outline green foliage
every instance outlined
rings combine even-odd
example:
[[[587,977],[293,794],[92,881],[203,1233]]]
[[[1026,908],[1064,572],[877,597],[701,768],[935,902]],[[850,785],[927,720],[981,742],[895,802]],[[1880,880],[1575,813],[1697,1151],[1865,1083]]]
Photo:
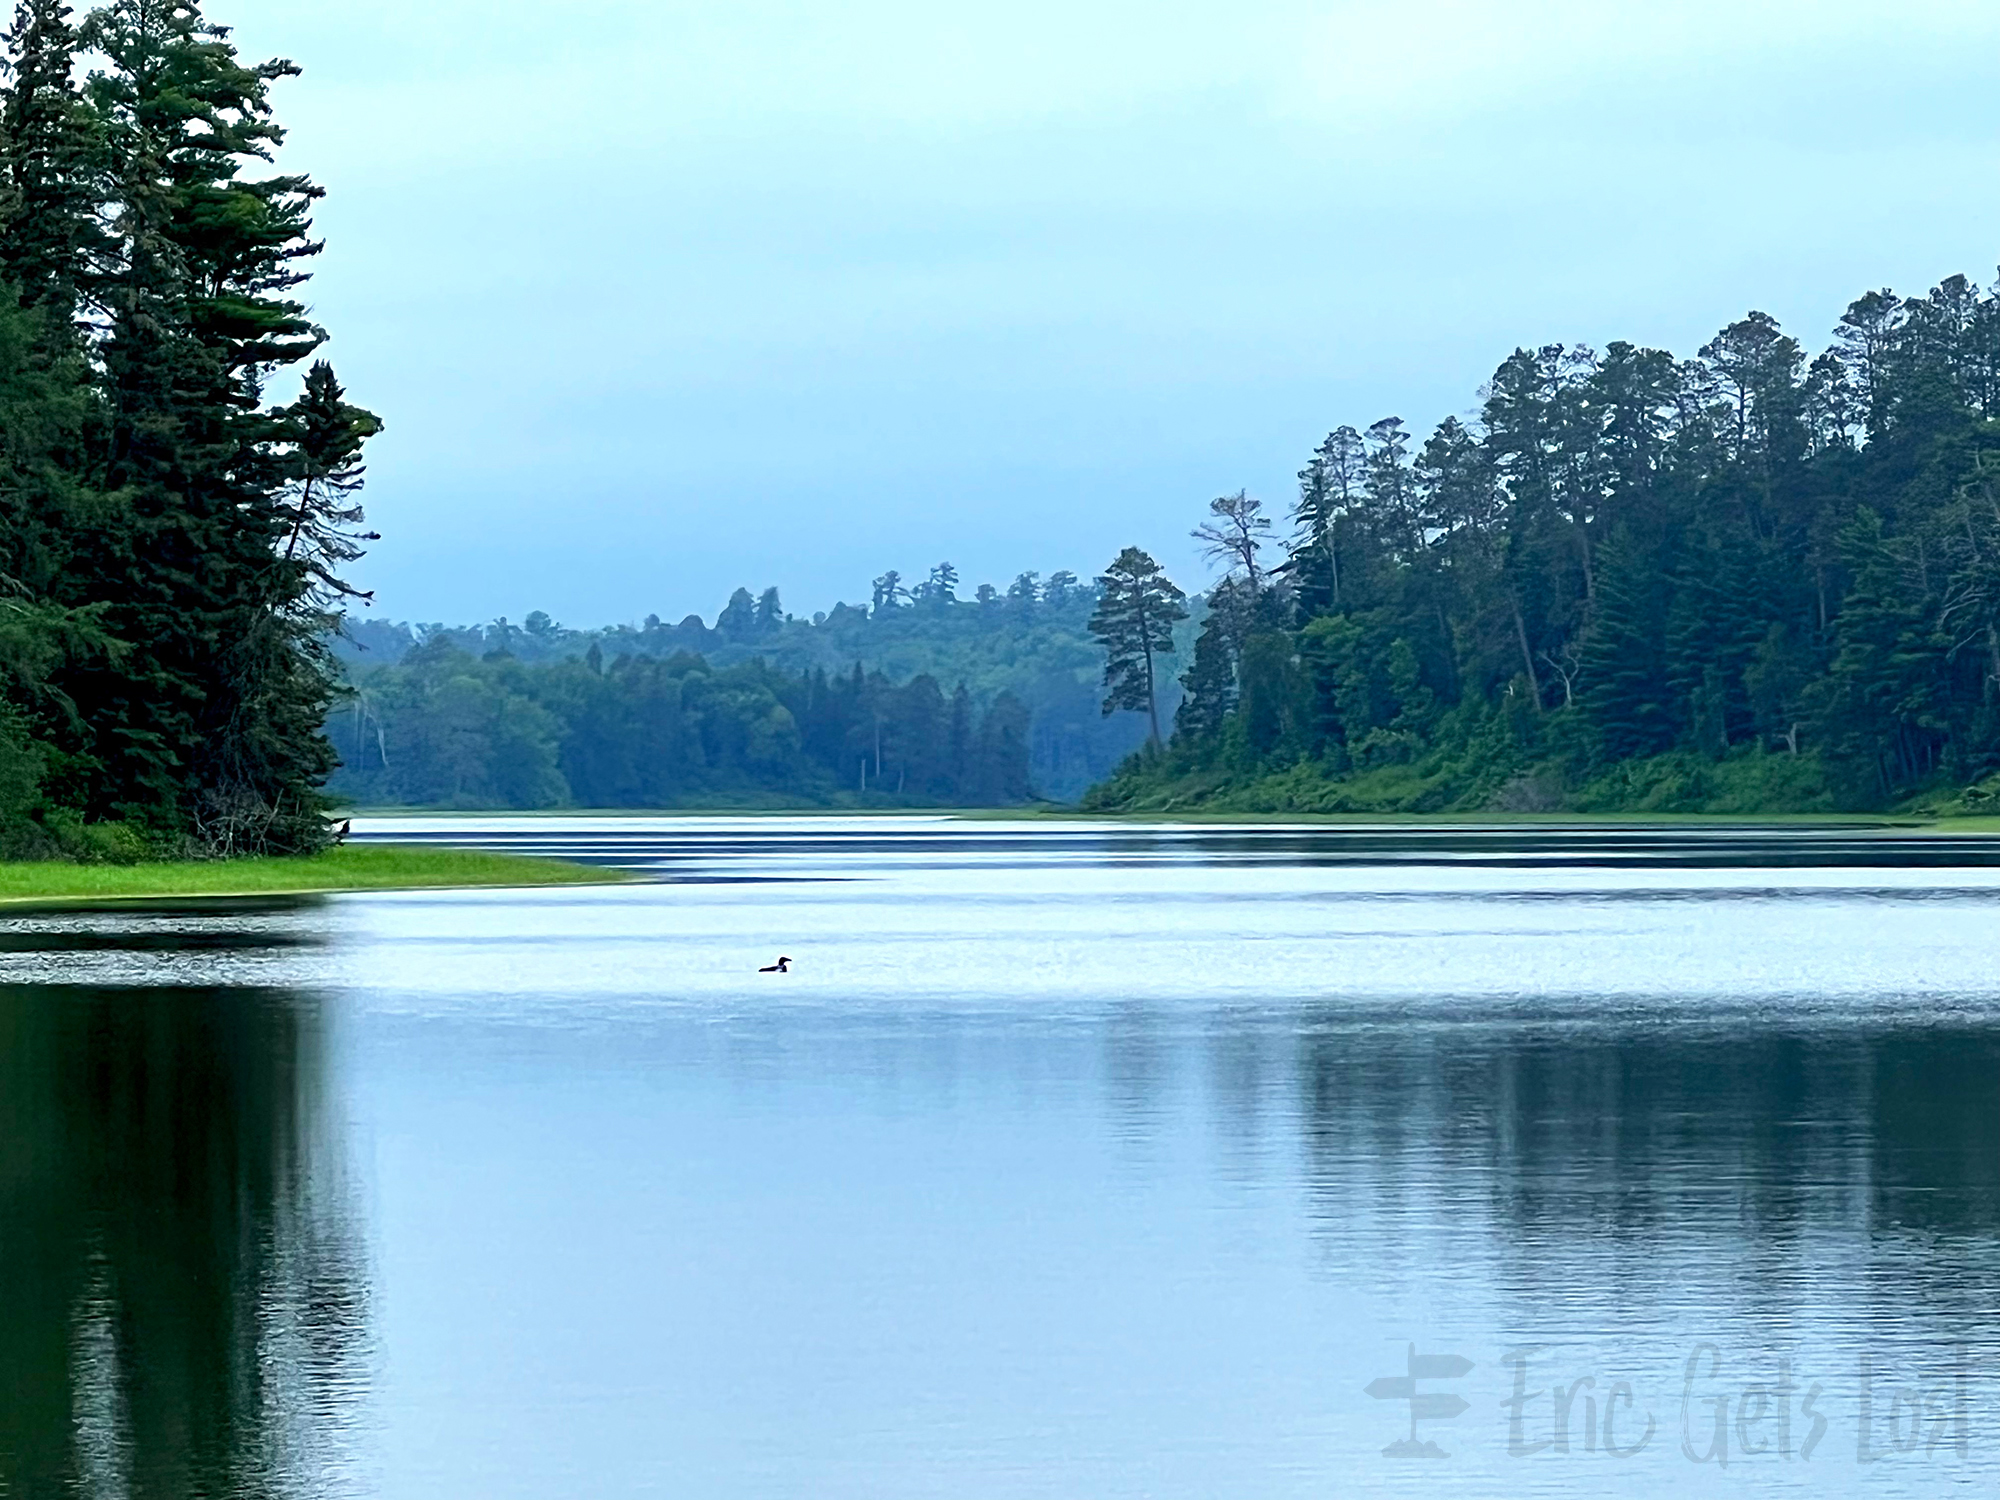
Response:
[[[1619,531],[1599,550],[1597,591],[1593,616],[1580,644],[1578,674],[1582,687],[1578,700],[1602,760],[1612,762],[1655,754],[1672,743],[1677,727],[1672,718],[1673,698],[1666,667],[1666,622],[1661,612],[1666,600],[1654,583],[1660,572],[1660,560],[1641,549],[1627,531]]]
[[[1108,715],[1120,709],[1147,713],[1150,742],[1160,743],[1159,658],[1174,653],[1174,627],[1188,618],[1183,592],[1167,578],[1158,563],[1139,548],[1127,547],[1116,556],[1098,580],[1098,598],[1088,626],[1105,648],[1103,712]],[[1231,500],[1216,500],[1214,510],[1219,517],[1229,511]],[[1253,504],[1236,497],[1240,509]]]
[[[1104,657],[1087,627],[1097,594],[1060,570],[1045,580],[1029,572],[989,598],[888,602],[885,585],[877,607],[841,604],[808,619],[782,613],[772,589],[753,601],[748,635],[709,626],[693,614],[672,625],[650,616],[641,626],[571,631],[538,611],[520,625],[501,619],[482,627],[454,628],[349,619],[346,635],[332,641],[357,698],[335,706],[329,723],[348,766],[332,785],[351,800],[356,796],[355,767],[380,761],[371,706],[380,694],[376,675],[407,658],[415,646],[448,644],[476,659],[498,651],[533,669],[573,660],[603,678],[621,658],[650,661],[656,683],[646,694],[663,699],[676,657],[700,657],[716,674],[759,660],[781,677],[850,676],[855,665],[891,684],[928,676],[940,685],[964,686],[973,737],[1003,695],[1015,701],[1024,717],[1008,732],[1026,740],[1028,768],[1005,788],[977,785],[967,795],[977,806],[1018,802],[1033,792],[1067,802],[1104,776],[1145,740],[1148,725],[1142,712],[1101,713],[1097,692]],[[631,758],[616,716],[592,706],[579,686],[553,711],[581,728],[565,753],[585,769],[560,761],[572,799],[607,806],[669,805],[724,793],[690,783],[677,760],[645,761],[627,770],[603,769]],[[859,795],[859,766],[841,764],[833,780]],[[1180,689],[1169,678],[1160,682],[1162,715],[1173,713]],[[741,785],[726,795],[754,803],[757,790]],[[871,781],[869,797],[894,792]],[[352,723],[358,711],[364,723],[358,738]]]
[[[318,188],[308,178],[264,169],[285,138],[271,114],[269,86],[299,70],[288,62],[244,65],[221,29],[185,0],[112,0],[76,24],[63,0],[21,0],[7,38],[12,79],[0,100],[0,683],[9,713],[5,736],[25,742],[0,801],[0,842],[12,849],[119,859],[181,847],[206,854],[317,848],[327,837],[322,784],[333,758],[319,727],[337,684],[324,637],[352,591],[339,572],[359,555],[361,446],[381,423],[347,402],[329,366],[315,365],[293,405],[267,405],[265,385],[324,341],[299,298]],[[87,52],[97,66],[81,83],[78,59]]]
[[[530,666],[502,652],[475,658],[442,636],[412,650],[400,664],[368,671],[330,725],[345,762],[333,788],[358,804],[482,808],[900,805],[1012,805],[1031,799],[1027,709],[1004,690],[980,711],[963,686],[948,699],[928,674],[895,685],[880,673],[783,672],[756,658],[717,670],[697,655],[621,655],[610,662],[565,656]]]
[[[1220,731],[1237,701],[1236,670],[1233,649],[1225,625],[1212,608],[1196,639],[1188,671],[1180,679],[1185,694],[1174,718],[1175,734],[1196,738],[1211,737]]]
[[[1812,359],[1763,312],[1733,322],[1689,361],[1627,344],[1514,351],[1489,381],[1477,422],[1448,419],[1413,457],[1399,420],[1335,429],[1302,469],[1291,552],[1275,569],[1261,566],[1246,498],[1216,502],[1200,535],[1231,569],[1213,591],[1172,744],[1124,766],[1088,797],[1091,807],[1349,811],[1855,811],[1911,802],[1969,809],[2000,779],[2000,297],[1955,276],[1921,299],[1872,292],[1849,307],[1830,350]]]

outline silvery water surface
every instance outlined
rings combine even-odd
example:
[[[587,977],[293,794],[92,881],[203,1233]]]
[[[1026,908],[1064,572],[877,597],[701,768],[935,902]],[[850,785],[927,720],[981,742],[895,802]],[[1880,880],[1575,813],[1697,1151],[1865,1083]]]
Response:
[[[1992,1494],[2000,1472],[2000,841],[1824,831],[1150,827],[791,817],[365,822],[358,832],[563,852],[643,870],[650,884],[15,916],[1,922],[0,1480],[18,1494],[837,1497]]]

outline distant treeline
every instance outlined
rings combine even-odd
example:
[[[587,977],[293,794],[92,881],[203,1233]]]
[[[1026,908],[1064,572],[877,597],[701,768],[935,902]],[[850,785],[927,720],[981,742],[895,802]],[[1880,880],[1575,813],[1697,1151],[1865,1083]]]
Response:
[[[870,600],[799,619],[784,612],[777,590],[737,590],[710,627],[699,616],[591,630],[566,629],[540,613],[472,628],[355,621],[340,648],[352,691],[327,726],[343,762],[331,790],[357,804],[528,808],[736,805],[1006,805],[1041,795],[1069,800],[1113,769],[1146,734],[1142,715],[1101,713],[1095,689],[1103,658],[1087,627],[1096,592],[1069,573],[1021,574],[1005,591],[983,586],[964,600],[948,563],[911,589],[893,571],[876,580]]]
[[[1687,359],[1626,343],[1516,350],[1495,372],[1472,419],[1448,419],[1420,446],[1398,418],[1334,430],[1307,460],[1282,544],[1260,502],[1244,494],[1217,500],[1200,535],[1228,569],[1182,679],[1187,691],[1170,745],[1132,760],[1091,800],[1107,809],[1213,805],[1256,809],[1433,810],[1469,808],[1752,811],[1987,806],[2000,765],[2000,298],[1956,276],[1919,298],[1872,291],[1849,306],[1827,351],[1811,356],[1767,315],[1751,312]]]

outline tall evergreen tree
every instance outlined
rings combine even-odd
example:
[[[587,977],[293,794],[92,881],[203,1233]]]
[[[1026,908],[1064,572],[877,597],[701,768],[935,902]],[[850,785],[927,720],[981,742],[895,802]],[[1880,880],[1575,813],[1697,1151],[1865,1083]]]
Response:
[[[1173,626],[1187,617],[1183,592],[1168,579],[1157,562],[1136,546],[1123,549],[1098,579],[1100,595],[1088,627],[1106,648],[1104,713],[1122,709],[1142,711],[1148,714],[1151,743],[1160,743],[1156,658],[1174,653]]]
[[[758,598],[754,623],[756,634],[768,636],[775,633],[783,626],[785,616],[777,587],[769,587]]]
[[[4,130],[4,235],[0,235],[0,274],[13,285],[26,305],[46,311],[45,335],[59,348],[75,343],[80,300],[94,291],[113,246],[100,219],[110,193],[108,147],[101,117],[84,97],[75,77],[80,38],[67,0],[20,0],[6,36],[9,78],[0,107],[0,130]]]
[[[1663,650],[1665,629],[1656,560],[1640,551],[1625,532],[1611,538],[1600,551],[1600,582],[1595,612],[1581,652],[1582,707],[1601,755],[1607,762],[1656,753],[1670,745],[1676,730]]]
[[[273,600],[282,608],[300,612],[323,629],[335,628],[347,601],[368,601],[372,596],[347,582],[340,571],[364,555],[361,543],[380,540],[377,534],[360,531],[366,516],[357,498],[364,482],[363,445],[383,428],[377,416],[348,402],[330,364],[318,360],[307,373],[301,398],[276,414],[280,447],[278,470],[284,481],[275,507],[280,529],[276,549],[279,565],[272,578]]]
[[[1175,717],[1175,734],[1197,739],[1219,733],[1237,702],[1237,668],[1229,627],[1223,613],[1215,609],[1215,596],[1211,594],[1209,614],[1195,640],[1188,671],[1180,679],[1185,693]]]
[[[269,105],[269,85],[299,70],[284,60],[249,67],[195,5],[168,0],[115,0],[86,21],[81,40],[107,60],[87,90],[111,154],[113,211],[110,264],[96,285],[107,324],[100,351],[108,412],[102,487],[121,501],[97,531],[92,586],[110,603],[109,624],[131,647],[117,668],[79,675],[74,692],[96,732],[94,809],[190,834],[216,851],[312,847],[322,834],[324,805],[316,790],[332,755],[315,730],[330,684],[299,632],[273,629],[273,615],[291,619],[327,581],[335,554],[301,555],[296,506],[285,501],[306,435],[262,409],[262,391],[272,373],[304,358],[324,339],[297,297],[305,260],[321,249],[310,236],[310,209],[321,190],[299,174],[252,175],[284,139]]]

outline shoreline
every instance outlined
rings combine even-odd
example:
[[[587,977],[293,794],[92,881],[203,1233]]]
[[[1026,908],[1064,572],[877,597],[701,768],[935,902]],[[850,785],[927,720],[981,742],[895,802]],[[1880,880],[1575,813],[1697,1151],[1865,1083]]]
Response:
[[[1438,828],[1600,828],[1609,829],[1736,828],[1811,829],[1942,834],[2000,832],[2000,814],[1941,817],[1909,813],[1783,813],[1479,812],[1474,813],[1256,812],[1208,809],[1123,811],[1095,811],[1033,806],[1018,808],[914,808],[724,809],[670,808],[434,810],[416,808],[354,809],[341,814],[362,823],[540,821],[835,819],[928,819],[969,822],[1088,823],[1141,826],[1210,825],[1265,825]],[[370,828],[363,841],[373,843],[380,834]]]
[[[468,890],[628,884],[635,879],[628,871],[555,859],[457,848],[374,842],[338,846],[319,855],[123,865],[52,862],[0,862],[0,909],[82,903],[353,894],[370,892]]]
[[[643,877],[623,868],[451,844],[434,832],[400,841],[392,829],[398,823],[491,824],[509,822],[596,822],[803,817],[843,820],[890,817],[971,823],[1088,824],[1134,827],[1285,827],[1449,833],[1519,831],[1688,832],[1758,831],[1942,839],[2000,833],[2000,816],[1936,818],[1889,814],[1575,814],[1553,813],[1429,814],[1156,812],[1086,813],[1065,809],[900,809],[890,814],[852,810],[730,812],[649,809],[474,812],[378,811],[351,815],[375,824],[354,841],[315,855],[119,865],[54,862],[0,862],[0,911],[93,904],[405,892],[552,888],[643,883]]]

